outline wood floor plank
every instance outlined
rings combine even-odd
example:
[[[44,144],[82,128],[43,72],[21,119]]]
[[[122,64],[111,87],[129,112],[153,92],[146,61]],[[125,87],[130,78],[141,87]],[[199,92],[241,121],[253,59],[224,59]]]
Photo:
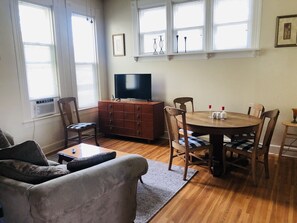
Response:
[[[221,223],[232,222],[254,222],[259,223],[284,222],[293,223],[297,222],[297,159],[284,157],[277,163],[278,157],[270,154],[269,161],[270,178],[266,180],[263,167],[259,165],[259,172],[258,176],[259,182],[257,187],[253,187],[253,182],[251,176],[244,170],[235,169],[220,178],[213,177],[205,166],[189,166],[199,171],[179,193],[163,208],[159,212],[151,221],[151,223],[174,223],[185,222],[189,223],[193,222]],[[163,162],[168,163],[169,157],[169,152],[168,141],[164,139],[157,140],[150,143],[145,141],[125,138],[105,138],[99,138],[100,146],[129,153],[140,154],[146,158]],[[176,158],[172,164],[183,166],[184,164],[182,159]]]

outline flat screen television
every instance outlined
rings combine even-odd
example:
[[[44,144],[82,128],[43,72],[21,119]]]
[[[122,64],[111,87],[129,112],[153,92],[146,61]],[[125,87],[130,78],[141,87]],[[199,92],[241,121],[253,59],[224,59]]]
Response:
[[[151,101],[151,74],[115,74],[114,76],[115,90],[115,97],[118,99],[138,99]]]

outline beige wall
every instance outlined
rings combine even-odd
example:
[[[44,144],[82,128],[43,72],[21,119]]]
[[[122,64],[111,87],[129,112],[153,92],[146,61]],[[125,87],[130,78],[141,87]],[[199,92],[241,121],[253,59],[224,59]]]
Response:
[[[153,100],[163,100],[167,104],[172,104],[172,100],[176,97],[181,96],[192,96],[195,100],[195,108],[201,110],[206,110],[209,103],[212,104],[214,109],[219,109],[223,104],[227,111],[247,112],[248,105],[252,102],[257,102],[265,105],[266,110],[279,108],[281,112],[273,139],[273,148],[276,152],[280,144],[283,128],[281,121],[292,119],[291,107],[297,107],[297,95],[296,91],[297,75],[297,47],[283,48],[274,48],[274,43],[276,16],[292,14],[296,14],[296,2],[291,0],[263,0],[261,31],[260,46],[261,50],[258,56],[254,58],[222,59],[196,60],[194,59],[173,60],[169,61],[161,59],[159,60],[148,59],[135,62],[133,56],[133,45],[132,22],[130,0],[105,0],[104,5],[107,47],[107,51],[109,90],[109,97],[114,93],[113,78],[113,74],[117,73],[142,72],[152,73],[153,77]],[[112,57],[112,51],[111,36],[118,33],[125,33],[126,37],[126,51],[127,55],[124,57]]]

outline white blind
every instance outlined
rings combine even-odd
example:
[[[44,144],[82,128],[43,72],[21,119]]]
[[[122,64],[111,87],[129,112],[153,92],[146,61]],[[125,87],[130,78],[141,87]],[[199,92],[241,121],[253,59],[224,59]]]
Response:
[[[56,64],[55,47],[53,32],[53,28],[51,10],[50,8],[37,5],[30,4],[23,2],[19,2],[19,11],[21,31],[24,50],[26,69],[27,84],[28,88],[29,99],[38,99],[58,96],[58,90]]]
[[[72,14],[72,31],[75,63],[76,79],[78,100],[78,104],[80,108],[92,107],[97,105],[98,100],[97,67],[96,45],[95,26],[94,28],[95,21],[92,17],[92,23],[88,20],[86,16],[76,14]]]
[[[214,0],[214,6],[213,21],[214,19],[213,28],[214,37],[213,40],[213,46],[215,50],[231,49],[235,49],[248,48],[250,44],[250,40],[249,36],[251,35],[249,28],[249,24],[251,19],[250,4],[250,0]]]

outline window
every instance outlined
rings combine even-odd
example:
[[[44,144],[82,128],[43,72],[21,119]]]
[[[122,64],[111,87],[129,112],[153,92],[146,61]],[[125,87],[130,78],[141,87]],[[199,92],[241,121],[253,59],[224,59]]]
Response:
[[[58,96],[57,71],[56,66],[55,45],[53,31],[51,8],[30,4],[23,2],[19,2],[19,13],[22,39],[25,59],[26,75],[29,99],[32,100]]]
[[[162,6],[163,7],[156,7],[147,9],[143,9],[139,10],[139,24],[141,44],[141,54],[146,54],[150,53],[159,54],[165,53],[163,52],[166,51],[166,46],[165,41],[166,37],[165,32],[166,34],[166,8]]]
[[[250,11],[250,0],[214,0],[213,33],[213,47],[215,50],[234,49],[241,49],[250,47],[249,29],[250,27],[249,23],[251,18],[249,17]]]
[[[191,1],[193,2],[179,3],[173,5],[173,18],[174,42],[174,52],[198,51],[203,50],[204,44],[203,45],[204,33],[204,28],[205,22],[204,1]]]
[[[164,0],[160,1],[152,0],[132,0],[135,39],[135,49],[136,59],[139,56],[155,55],[160,54],[159,36],[162,36],[162,43],[166,49],[165,55],[170,56],[184,55],[187,53],[194,54],[206,55],[204,58],[228,52],[224,55],[231,56],[229,55],[247,56],[254,55],[253,51],[257,50],[259,43],[260,14],[261,0]],[[238,52],[247,52],[242,54]]]
[[[97,76],[97,61],[95,27],[95,21],[93,17],[91,20],[84,16],[76,14],[72,14],[72,33],[73,41],[74,57],[76,78],[76,82],[78,101],[78,106],[81,108],[91,107],[96,105],[98,101]]]

